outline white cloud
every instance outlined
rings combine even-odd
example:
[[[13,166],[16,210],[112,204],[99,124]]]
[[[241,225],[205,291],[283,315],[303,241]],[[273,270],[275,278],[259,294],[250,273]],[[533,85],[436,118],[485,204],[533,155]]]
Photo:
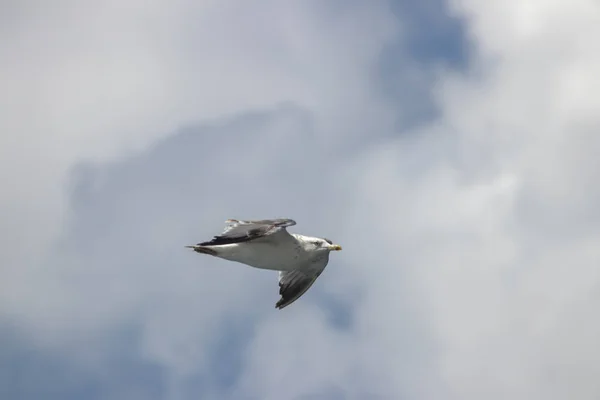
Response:
[[[447,154],[417,185],[395,184],[397,191],[378,190],[395,177],[383,175],[382,182],[369,182],[370,197],[385,215],[391,215],[396,202],[395,219],[402,234],[390,230],[387,234],[416,244],[399,257],[411,266],[421,299],[428,303],[430,321],[440,352],[439,363],[443,381],[457,398],[597,398],[599,385],[591,377],[599,372],[591,360],[599,357],[591,333],[599,330],[591,309],[599,305],[595,289],[598,283],[597,261],[600,256],[596,180],[598,141],[593,132],[600,126],[597,69],[600,55],[593,43],[599,33],[600,8],[593,2],[582,1],[574,3],[464,2],[455,2],[456,7],[470,15],[471,32],[482,57],[474,58],[473,72],[464,76],[445,76],[439,89],[444,117],[433,131],[443,142],[449,135],[456,146],[447,148]],[[380,171],[398,169],[403,163],[384,158]],[[432,150],[431,142],[425,142],[415,151],[420,155]],[[406,147],[406,140],[398,140],[396,151]]]
[[[593,399],[599,397],[596,339],[600,325],[596,321],[600,222],[596,181],[600,100],[600,53],[594,43],[600,32],[598,4],[591,0],[540,2],[454,0],[454,12],[465,15],[475,50],[466,73],[441,72],[435,94],[442,114],[438,120],[376,146],[365,146],[351,156],[324,154],[342,140],[391,130],[394,104],[378,96],[370,79],[379,51],[396,28],[383,7],[351,4],[342,14],[317,3],[267,4],[257,8],[239,4],[175,2],[117,12],[116,3],[93,4],[96,9],[72,5],[46,10],[53,14],[16,18],[6,39],[14,45],[12,60],[0,67],[13,86],[3,96],[2,130],[23,135],[2,135],[2,169],[9,193],[1,202],[10,231],[1,232],[9,251],[3,255],[2,281],[12,283],[2,291],[2,311],[14,314],[46,334],[56,328],[60,337],[104,341],[89,333],[114,329],[132,318],[141,325],[140,354],[168,368],[174,397],[185,379],[199,372],[212,376],[207,353],[228,318],[251,320],[252,332],[244,356],[242,376],[233,393],[280,399],[283,389],[290,397],[333,391],[357,398],[372,394],[390,398]],[[345,247],[313,290],[332,294],[355,307],[350,332],[335,329],[309,295],[284,314],[256,308],[251,300],[270,304],[277,287],[258,272],[210,261],[200,268],[169,248],[192,236],[205,234],[237,205],[236,212],[284,213],[300,220],[298,231],[321,229]],[[243,148],[230,148],[229,140],[210,138],[195,164],[175,145],[176,153],[136,160],[144,168],[116,163],[86,196],[90,208],[68,212],[61,182],[68,168],[81,159],[111,160],[147,146],[181,125],[220,118],[288,101],[305,108],[276,109],[261,122],[224,123],[205,131],[224,137],[249,129]],[[26,259],[33,241],[42,251],[60,230],[63,216],[77,217],[93,243],[77,242],[77,220],[64,232],[73,260],[60,259],[66,266]],[[307,188],[321,177],[328,196],[320,197],[308,192],[298,202],[290,191],[296,178]],[[315,158],[314,171],[297,171],[288,162]],[[93,213],[110,225],[105,233],[93,228]],[[227,152],[241,158],[242,173],[232,161],[220,157]],[[219,192],[206,192],[196,176],[219,188]],[[249,203],[243,209],[231,194],[240,192]],[[223,169],[208,173],[190,168],[214,165]],[[324,143],[323,153],[310,153],[313,142]]]
[[[346,15],[323,14],[322,5],[297,2],[283,5],[273,1],[254,8],[244,3],[181,1],[172,2],[134,3],[105,2],[15,3],[2,18],[7,21],[1,40],[6,52],[0,71],[5,83],[0,99],[3,105],[1,117],[0,168],[5,195],[1,199],[2,220],[9,229],[1,235],[6,248],[1,260],[2,282],[35,279],[37,271],[19,265],[41,265],[48,245],[59,234],[66,215],[65,177],[70,167],[83,160],[111,160],[125,155],[133,149],[141,149],[163,136],[191,123],[218,118],[257,108],[271,107],[282,102],[293,102],[322,111],[324,124],[331,115],[370,108],[365,81],[361,78],[384,38],[394,31],[391,22],[382,9],[348,6]],[[23,302],[20,284],[2,290],[3,304]]]
[[[435,123],[375,149],[353,173],[364,176],[348,211],[359,210],[358,222],[343,235],[348,248],[365,248],[363,229],[378,238],[379,257],[370,252],[362,257],[353,254],[350,264],[367,289],[355,320],[357,330],[370,332],[347,347],[370,349],[359,361],[380,376],[390,375],[376,386],[381,394],[393,397],[407,390],[412,398],[479,398],[558,399],[569,397],[592,399],[598,396],[595,335],[600,327],[594,320],[593,311],[599,304],[597,263],[600,255],[596,181],[598,142],[594,133],[600,124],[597,70],[600,53],[595,48],[600,10],[592,1],[573,4],[540,2],[534,6],[517,2],[456,2],[457,9],[467,13],[478,52],[469,75],[445,74],[440,78],[439,96],[443,117]],[[405,369],[403,341],[407,330],[423,324],[425,341],[413,360],[427,357],[429,349],[435,355],[425,368]],[[425,321],[403,320],[407,307]],[[352,241],[352,233],[364,241]],[[400,381],[408,372],[412,379]]]

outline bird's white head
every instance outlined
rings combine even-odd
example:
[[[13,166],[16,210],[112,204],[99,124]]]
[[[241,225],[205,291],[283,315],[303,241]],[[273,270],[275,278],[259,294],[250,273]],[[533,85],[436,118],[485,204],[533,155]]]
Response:
[[[334,244],[331,240],[324,238],[308,237],[304,237],[303,240],[306,249],[310,251],[328,251],[326,252],[335,251],[341,251],[342,247],[338,244]]]

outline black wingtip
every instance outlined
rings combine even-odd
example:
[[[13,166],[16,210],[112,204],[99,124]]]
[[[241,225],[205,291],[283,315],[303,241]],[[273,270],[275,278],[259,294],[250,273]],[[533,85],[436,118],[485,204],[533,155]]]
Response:
[[[286,307],[286,306],[290,304],[291,303],[285,304],[283,304],[281,300],[279,301],[275,304],[275,308],[279,310],[281,310]]]

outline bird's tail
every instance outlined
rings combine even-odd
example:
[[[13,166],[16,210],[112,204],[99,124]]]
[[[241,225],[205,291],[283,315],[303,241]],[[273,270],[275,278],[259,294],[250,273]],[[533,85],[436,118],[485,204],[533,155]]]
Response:
[[[197,252],[201,254],[205,254],[215,256],[217,255],[217,252],[213,249],[210,248],[206,246],[196,245],[187,245],[186,248],[190,248]]]

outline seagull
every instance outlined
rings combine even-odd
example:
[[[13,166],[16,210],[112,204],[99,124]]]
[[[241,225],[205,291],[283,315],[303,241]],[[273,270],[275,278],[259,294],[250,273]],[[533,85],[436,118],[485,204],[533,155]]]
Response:
[[[284,218],[277,219],[255,220],[246,221],[233,219],[225,221],[227,225],[224,231],[220,235],[214,236],[212,240],[184,247],[192,248],[195,252],[245,264],[256,268],[279,271],[279,293],[281,297],[274,307],[280,310],[294,302],[306,292],[320,275],[328,264],[330,251],[342,251],[342,247],[325,238],[320,238],[291,233],[285,229],[296,224],[295,220]]]

